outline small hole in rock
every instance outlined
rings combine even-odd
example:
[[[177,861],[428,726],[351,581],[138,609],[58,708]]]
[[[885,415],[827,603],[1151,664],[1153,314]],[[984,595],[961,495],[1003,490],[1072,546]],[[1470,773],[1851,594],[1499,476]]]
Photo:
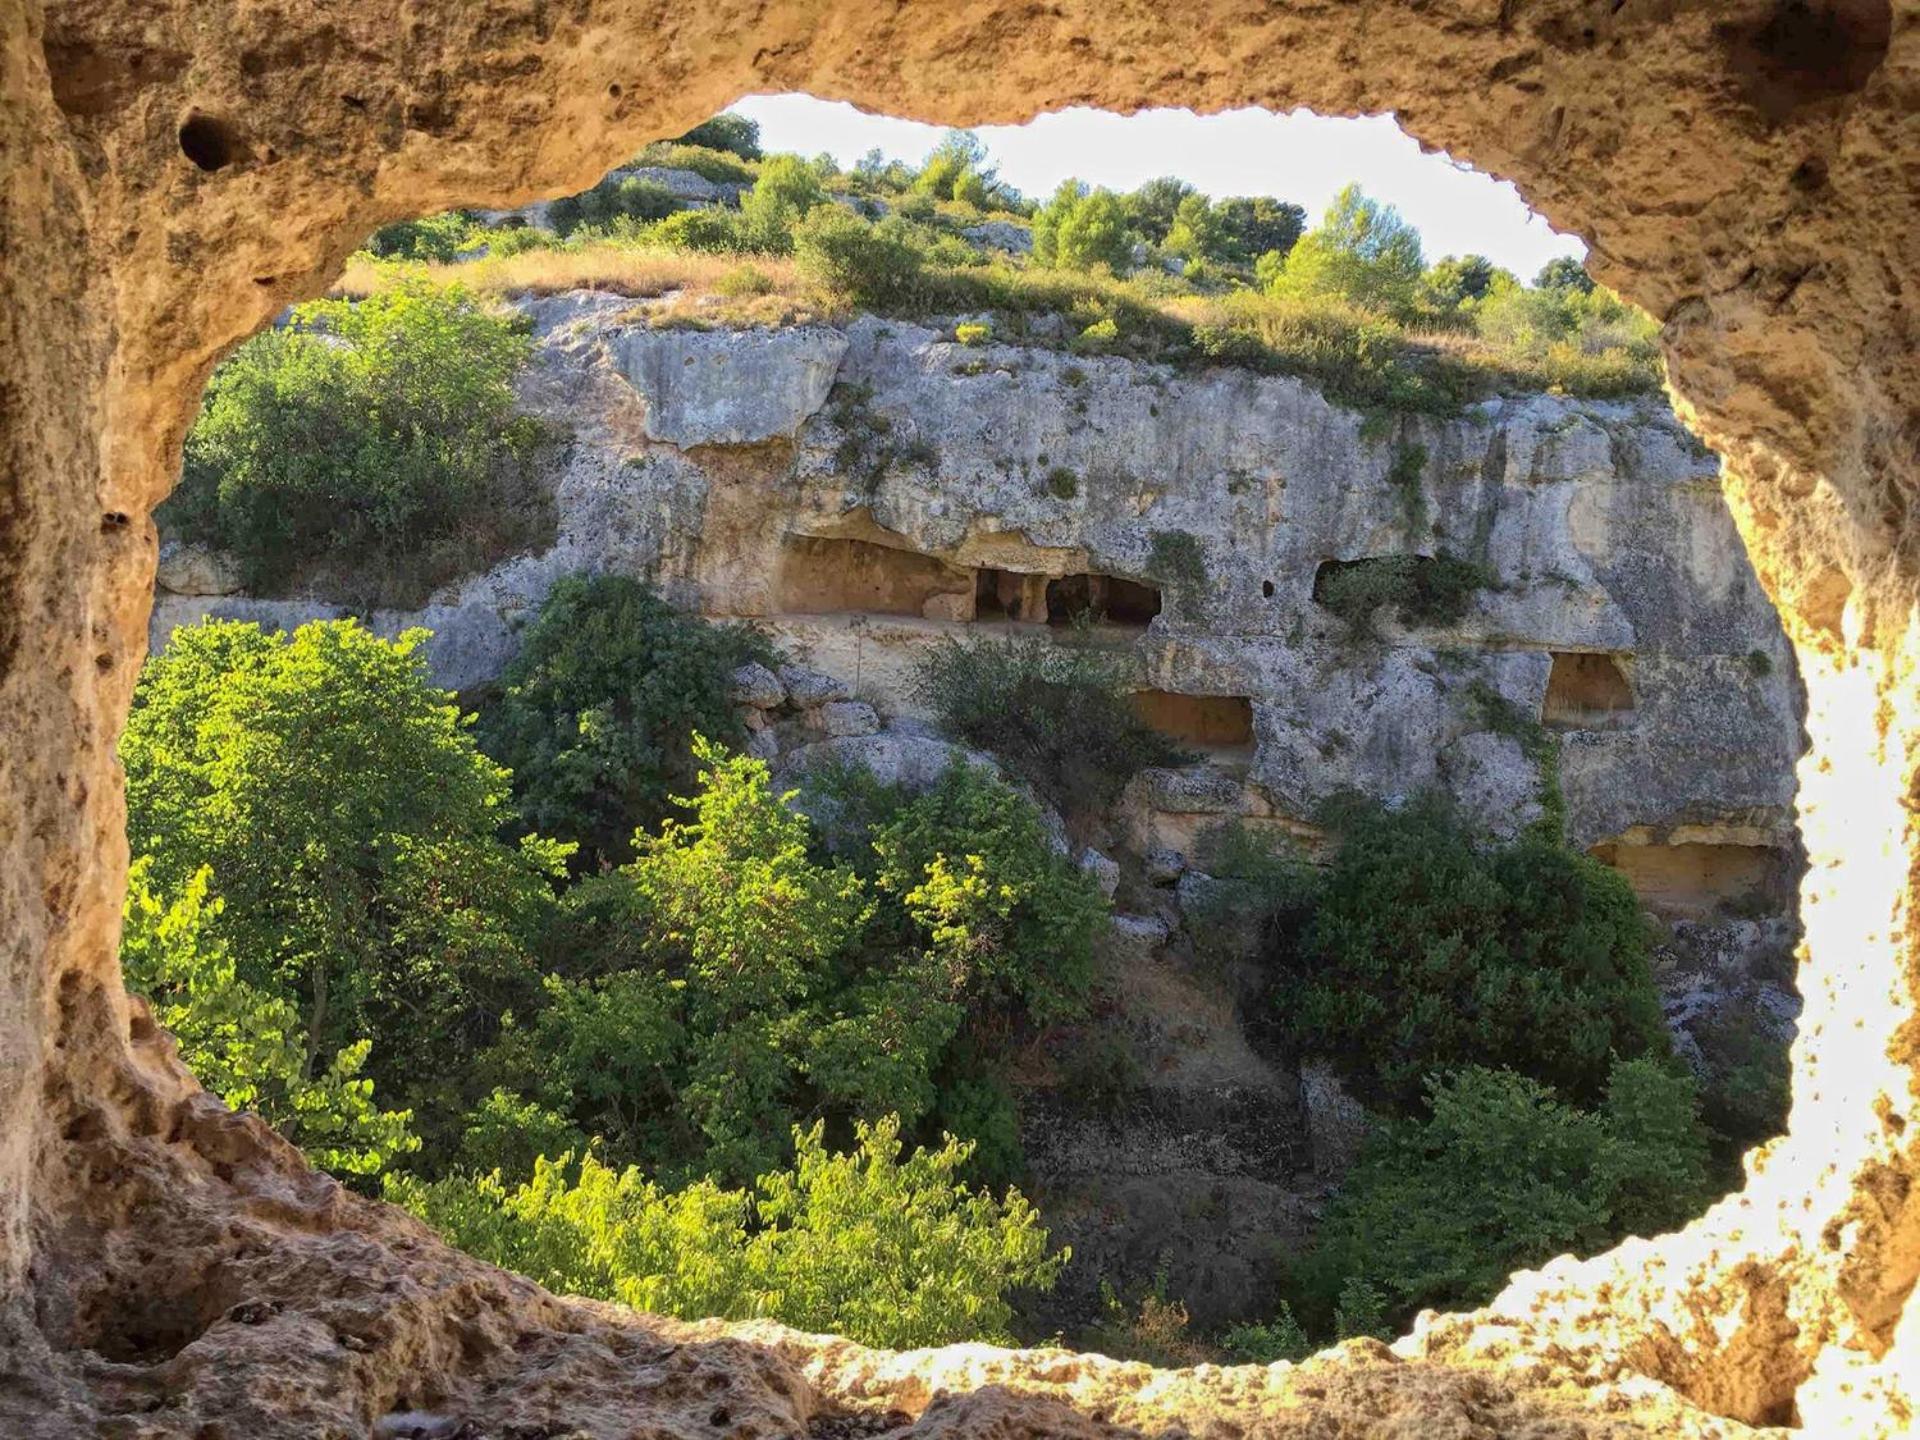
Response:
[[[129,525],[129,517],[123,512],[105,512],[102,517],[100,526],[102,533],[111,533],[123,530]]]
[[[1275,586],[1273,582],[1269,580],[1262,582],[1262,593],[1265,598],[1272,598],[1275,593]]]
[[[228,166],[241,156],[243,148],[235,131],[225,122],[209,115],[193,114],[185,121],[179,130],[179,141],[183,154],[200,169],[207,172],[215,172]]]
[[[623,87],[617,82],[609,83],[608,90],[608,94],[610,98],[618,99],[623,95]]]

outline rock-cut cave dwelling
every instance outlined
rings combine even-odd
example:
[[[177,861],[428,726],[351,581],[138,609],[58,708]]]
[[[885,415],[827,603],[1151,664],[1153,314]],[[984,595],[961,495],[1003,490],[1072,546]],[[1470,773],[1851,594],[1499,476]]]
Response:
[[[646,8],[620,0],[269,6],[16,0],[0,9],[0,315],[5,316],[0,500],[0,1434],[42,1437],[1045,1435],[1362,1436],[1904,1436],[1920,1382],[1920,1139],[1905,1136],[1920,1074],[1914,803],[1920,559],[1911,511],[1920,440],[1912,281],[1920,271],[1920,7],[1887,0],[1195,6],[937,4]],[[578,437],[555,484],[553,541],[368,622],[383,634],[425,623],[434,682],[461,691],[497,678],[520,620],[564,571],[628,570],[691,610],[760,627],[797,665],[746,706],[751,751],[777,768],[851,759],[902,776],[933,762],[912,668],[929,643],[985,632],[1088,642],[1131,657],[1134,711],[1193,762],[1141,773],[1116,807],[1108,847],[1129,858],[1113,949],[1143,1003],[1180,1003],[1159,963],[1203,832],[1226,816],[1315,844],[1303,817],[1333,792],[1441,787],[1490,820],[1524,828],[1546,805],[1526,742],[1473,721],[1475,697],[1505,696],[1554,747],[1566,840],[1623,876],[1650,912],[1703,936],[1734,914],[1772,968],[1740,979],[1742,1003],[1795,1007],[1787,1132],[1747,1152],[1741,1185],[1684,1228],[1519,1273],[1483,1309],[1419,1316],[1397,1340],[1351,1339],[1297,1364],[1160,1369],[1090,1353],[968,1345],[893,1353],[760,1321],[672,1321],[548,1291],[452,1249],[408,1215],[340,1186],[262,1123],[202,1090],[122,979],[116,952],[129,859],[118,741],[147,650],[207,615],[289,626],[350,609],[346,598],[250,596],[214,558],[163,545],[155,522],[214,364],[296,302],[322,294],[377,226],[462,205],[510,211],[584,190],[635,153],[752,93],[801,92],[946,125],[1014,123],[1063,106],[1391,114],[1419,142],[1515,184],[1530,206],[1587,245],[1589,272],[1657,320],[1672,409],[1531,395],[1380,438],[1307,385],[1222,367],[1166,375],[1124,359],[954,345],[952,328],[873,318],[751,332],[635,325],[626,300],[576,291],[518,300],[534,344],[527,404],[565,412]],[[1229,1157],[1284,1111],[1296,1137],[1275,1165],[1306,1187],[1340,1158],[1339,1117],[1305,1073],[1279,1085],[1219,1046],[1144,1119],[1056,1129],[1059,1213],[1118,1182],[1139,1226],[1179,1209],[1195,1167],[1158,1158],[1184,1125]],[[1440,634],[1354,652],[1335,598],[1458,547],[1499,574]],[[1287,1196],[1239,1188],[1250,1214],[1175,1257],[1223,1316],[1257,1301],[1224,1253],[1286,1239]],[[1429,535],[1408,543],[1408,455]],[[1724,998],[1699,976],[1675,1023]]]

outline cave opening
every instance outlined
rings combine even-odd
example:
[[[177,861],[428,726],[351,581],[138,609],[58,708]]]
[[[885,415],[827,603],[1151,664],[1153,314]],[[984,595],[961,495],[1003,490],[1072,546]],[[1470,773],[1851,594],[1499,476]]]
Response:
[[[974,617],[1063,625],[1086,615],[1128,628],[1145,627],[1159,610],[1159,592],[1136,582],[1090,574],[1046,577],[982,567],[972,574],[929,557],[857,540],[805,539],[787,542],[779,572],[779,605],[800,614],[867,613],[965,618],[969,587]],[[1697,918],[1704,914],[1697,897],[1710,893],[1714,907],[1742,909],[1768,889],[1758,878],[1760,862],[1740,852],[1762,847],[1679,845],[1674,847],[1606,845],[1592,852],[1625,874],[1650,905],[1684,894],[1688,905],[1669,907]],[[1634,710],[1634,691],[1613,656],[1556,651],[1542,719],[1551,728],[1603,728]],[[1177,695],[1166,692],[1136,692],[1134,703],[1149,726],[1203,749],[1239,750],[1253,745],[1252,702],[1246,695]],[[510,216],[502,224],[524,225],[524,216]],[[1320,577],[1315,575],[1314,598],[1322,601]],[[1656,850],[1685,851],[1681,854],[1634,854]]]

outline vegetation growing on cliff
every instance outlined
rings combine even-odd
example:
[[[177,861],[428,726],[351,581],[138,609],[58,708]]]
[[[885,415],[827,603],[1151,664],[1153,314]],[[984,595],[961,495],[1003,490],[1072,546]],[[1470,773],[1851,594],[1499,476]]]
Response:
[[[319,301],[296,308],[288,325],[253,338],[216,370],[187,443],[181,485],[158,514],[168,531],[219,545],[238,557],[248,589],[269,595],[324,575],[335,588],[374,604],[419,604],[436,585],[516,550],[535,548],[553,529],[551,501],[530,470],[546,435],[539,423],[515,410],[512,383],[531,353],[531,342],[514,320],[463,286],[405,276],[360,302]]]
[[[1127,666],[1122,659],[1087,646],[1061,646],[1037,639],[1011,637],[971,641],[943,640],[929,650],[917,669],[920,691],[948,734],[1000,757],[1043,798],[1067,815],[1091,815],[1110,805],[1134,774],[1151,766],[1177,764],[1188,758],[1174,743],[1142,721],[1133,706]]]
[[[998,181],[976,139],[958,131],[917,168],[872,158],[844,171],[826,157],[766,156],[723,116],[705,140],[650,147],[639,163],[685,169],[741,189],[737,203],[660,215],[656,182],[621,173],[554,208],[557,235],[468,225],[465,244],[456,243],[460,223],[437,220],[431,246],[380,241],[379,253],[441,261],[440,273],[492,290],[550,290],[583,283],[657,294],[644,275],[689,252],[797,258],[793,270],[767,274],[781,292],[778,312],[764,295],[752,306],[707,287],[667,308],[672,323],[780,323],[853,309],[926,319],[991,312],[1000,339],[1189,365],[1228,364],[1311,380],[1337,399],[1371,410],[1449,412],[1489,390],[1549,389],[1599,397],[1657,390],[1661,378],[1652,322],[1565,264],[1547,267],[1531,286],[1475,255],[1426,263],[1418,234],[1391,209],[1348,186],[1310,229],[1300,208],[1265,196],[1213,200],[1168,176],[1121,195],[1068,180],[1037,206]],[[344,283],[360,295],[388,283],[378,266],[361,264]]]

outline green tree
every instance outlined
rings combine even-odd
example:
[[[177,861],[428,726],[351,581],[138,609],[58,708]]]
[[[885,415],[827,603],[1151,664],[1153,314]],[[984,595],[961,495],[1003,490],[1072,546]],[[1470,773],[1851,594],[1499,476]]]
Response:
[[[1228,259],[1228,233],[1222,219],[1205,196],[1195,193],[1181,200],[1163,246],[1169,253],[1185,257],[1190,261]]]
[[[995,202],[999,187],[994,167],[990,164],[985,146],[972,131],[955,130],[949,132],[929,154],[913,183],[913,190],[937,199],[960,201],[984,210]]]
[[[775,155],[763,163],[753,188],[741,199],[739,220],[745,247],[772,255],[792,252],[794,228],[813,209],[829,200],[818,174],[801,157],[794,155]]]
[[[1600,1100],[1590,1109],[1570,1105],[1544,1086],[1510,1071],[1471,1067],[1430,1084],[1426,1117],[1392,1122],[1374,1139],[1333,1200],[1310,1251],[1293,1273],[1303,1314],[1329,1318],[1343,1293],[1368,1288],[1384,1301],[1385,1319],[1395,1328],[1424,1306],[1470,1306],[1490,1300],[1515,1269],[1537,1265],[1561,1253],[1592,1254],[1630,1234],[1654,1234],[1690,1220],[1709,1200],[1706,1133],[1698,1121],[1692,1081],[1652,1060],[1614,1062]]]
[[[726,1190],[708,1180],[667,1192],[633,1168],[618,1173],[595,1159],[542,1161],[527,1184],[511,1188],[497,1175],[426,1182],[392,1176],[387,1192],[465,1250],[530,1276],[556,1291],[589,1295],[684,1318],[771,1318],[804,1330],[844,1334],[868,1345],[904,1348],[973,1340],[1007,1342],[1013,1313],[1006,1295],[1015,1288],[1050,1289],[1069,1255],[1047,1253],[1048,1237],[1032,1207],[1013,1189],[1001,1201],[958,1181],[971,1147],[955,1141],[905,1155],[894,1121],[857,1126],[855,1149],[838,1155],[825,1148],[821,1126],[793,1131],[794,1166],[761,1174],[752,1190]]]
[[[478,232],[472,212],[456,210],[394,223],[381,228],[368,239],[365,249],[379,258],[444,263],[457,259],[462,252],[485,243],[484,232]]]
[[[1166,240],[1182,203],[1198,194],[1189,183],[1176,177],[1166,176],[1147,181],[1121,199],[1129,226],[1149,244],[1159,245]]]
[[[241,623],[212,621],[181,629],[143,671],[119,750],[127,775],[128,833],[135,852],[150,855],[152,882],[163,894],[180,895],[204,866],[217,875],[226,904],[206,920],[206,932],[228,948],[244,981],[295,1002],[302,1016],[303,1072],[366,1035],[380,1041],[369,1062],[384,1094],[406,1096],[423,1115],[495,1028],[497,1014],[534,982],[527,949],[544,923],[567,847],[531,838],[514,847],[497,838],[509,808],[508,776],[478,752],[451,696],[430,686],[419,651],[427,631],[382,641],[353,621],[310,623],[289,636]]]
[[[242,978],[225,943],[212,931],[224,904],[210,893],[211,871],[204,866],[193,873],[175,899],[168,901],[151,885],[151,857],[136,858],[130,870],[120,955],[127,986],[150,1000],[155,1020],[174,1036],[181,1055],[201,1084],[234,1109],[252,1109],[322,1168],[344,1176],[371,1176],[420,1145],[409,1129],[410,1111],[380,1111],[373,1101],[373,1082],[359,1077],[372,1044],[364,1038],[340,1049],[323,1068],[315,1068],[298,1008],[284,998]]]
[[[501,697],[482,714],[479,731],[482,747],[512,772],[516,803],[530,828],[579,844],[578,860],[583,869],[628,858],[635,830],[651,828],[670,812],[668,795],[688,791],[696,772],[691,743],[695,731],[735,745],[745,739],[729,695],[731,673],[747,660],[771,660],[766,644],[742,629],[719,627],[672,608],[636,579],[608,575],[568,577],[555,584],[502,676]]]
[[[1274,255],[1278,264],[1297,243],[1305,227],[1305,212],[1299,205],[1266,197],[1234,197],[1217,202],[1213,208],[1213,215],[1224,236],[1223,259],[1239,265],[1252,265],[1263,255]]]
[[[1063,181],[1050,200],[1037,211],[1033,220],[1034,260],[1042,267],[1088,271],[1101,266],[1117,274],[1131,268],[1133,240],[1128,229],[1126,211],[1118,196],[1104,189],[1091,190],[1072,179]]]
[[[678,138],[677,143],[732,153],[749,162],[761,159],[760,128],[755,120],[733,113],[723,112],[696,126]]]
[[[440,287],[418,277],[404,279],[360,301],[322,300],[295,308],[292,324],[250,340],[214,373],[187,445],[182,483],[161,512],[161,523],[233,550],[250,590],[272,592],[315,563],[328,563],[348,575],[392,572],[388,586],[416,601],[434,585],[530,538],[537,524],[550,524],[550,502],[532,503],[531,458],[544,433],[537,421],[515,413],[512,383],[530,355],[530,340],[517,326],[457,285]]]
[[[1366,197],[1355,184],[1349,184],[1335,197],[1318,226],[1303,237],[1289,254],[1270,287],[1273,293],[1286,297],[1335,299],[1393,316],[1409,313],[1424,265],[1418,232],[1391,207]]]
[[[1534,837],[1489,846],[1473,835],[1443,798],[1428,794],[1394,812],[1354,798],[1330,808],[1325,818],[1340,837],[1338,850],[1311,900],[1276,942],[1279,1016],[1295,1044],[1340,1066],[1365,1092],[1402,1107],[1418,1103],[1428,1075],[1471,1064],[1510,1068],[1582,1102],[1602,1092],[1613,1057],[1666,1056],[1668,1044],[1649,967],[1647,923],[1624,879],[1600,863]]]
[[[1570,257],[1558,257],[1546,263],[1538,273],[1533,283],[1536,288],[1550,290],[1573,290],[1583,294],[1593,292],[1596,283],[1587,272],[1582,262]]]

